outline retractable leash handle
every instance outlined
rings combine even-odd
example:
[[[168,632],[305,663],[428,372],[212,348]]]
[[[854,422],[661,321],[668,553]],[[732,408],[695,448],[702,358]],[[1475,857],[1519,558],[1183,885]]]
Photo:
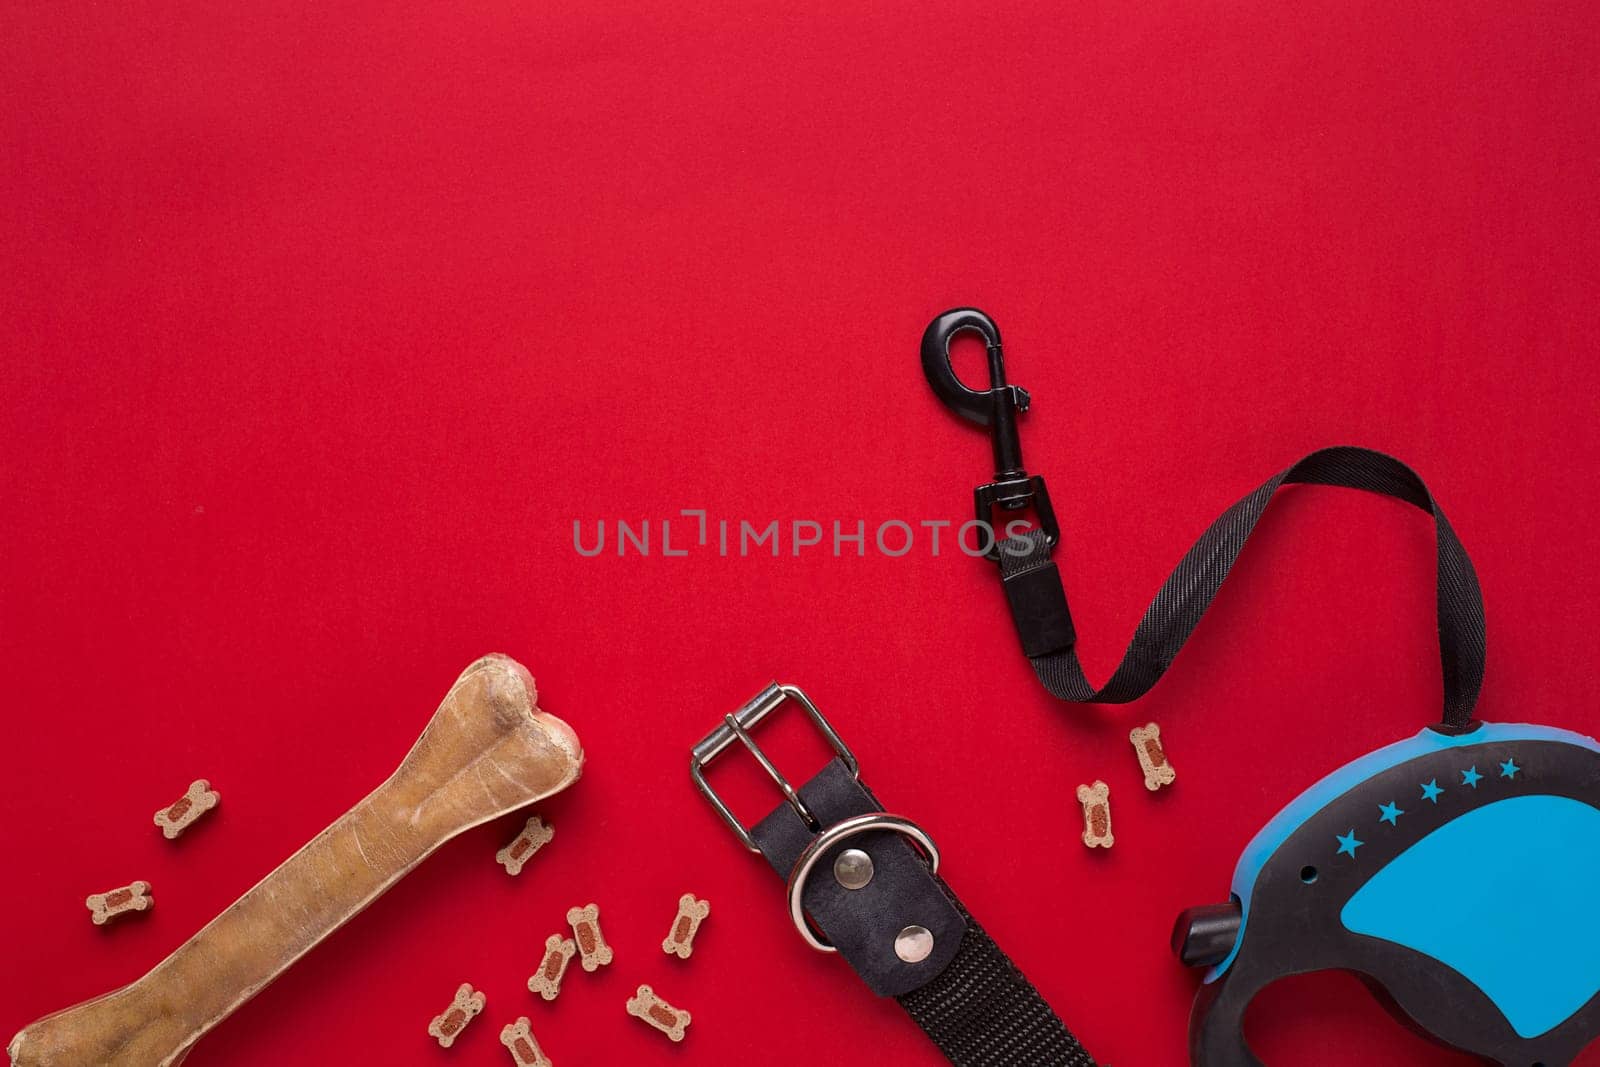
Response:
[[[1293,482],[1341,486],[1396,497],[1432,515],[1436,532],[1436,595],[1444,696],[1442,718],[1411,739],[1378,750],[1329,775],[1280,812],[1246,848],[1238,863],[1228,904],[1190,909],[1179,918],[1172,945],[1184,964],[1209,968],[1190,1019],[1191,1061],[1200,1067],[1262,1067],[1242,1036],[1244,1011],[1260,989],[1290,974],[1342,968],[1361,975],[1405,1023],[1442,1043],[1511,1067],[1553,1067],[1568,1063],[1600,1034],[1600,925],[1593,922],[1593,891],[1600,873],[1600,742],[1543,726],[1480,723],[1473,718],[1486,661],[1483,610],[1477,577],[1463,546],[1420,477],[1393,457],[1353,446],[1322,449],[1294,463],[1233,505],[1188,550],[1141,619],[1122,660],[1104,686],[1090,684],[1075,653],[1076,635],[1053,550],[1060,538],[1042,478],[1022,469],[1015,416],[1028,407],[1028,395],[1006,381],[998,329],[982,311],[960,309],[937,316],[922,338],[922,363],[929,382],[945,404],[995,435],[996,481],[977,489],[978,519],[991,523],[993,510],[1035,507],[1039,528],[997,538],[993,552],[1021,643],[1042,684],[1056,697],[1072,703],[1126,703],[1144,695],[1168,669],[1214,598],[1277,489]],[[988,344],[990,390],[971,390],[956,380],[948,359],[951,338],[970,329]]]
[[[691,750],[691,779],[747,849],[762,856],[787,885],[788,914],[801,938],[814,949],[840,955],[877,996],[893,996],[956,1067],[1094,1067],[1094,1062],[1040,995],[971,916],[938,874],[941,855],[931,836],[908,818],[888,813],[860,780],[857,759],[828,721],[799,687],[772,683],[731,714]],[[752,736],[760,723],[788,704],[800,707],[834,750],[836,757],[808,782],[796,788],[784,776]],[[775,783],[785,799],[754,827],[745,827],[706,781],[706,768],[736,743],[742,745]]]

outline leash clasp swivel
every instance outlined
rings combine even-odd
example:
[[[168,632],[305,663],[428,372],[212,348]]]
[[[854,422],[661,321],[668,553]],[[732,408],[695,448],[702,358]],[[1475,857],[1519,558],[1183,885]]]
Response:
[[[927,327],[921,342],[921,362],[928,382],[943,403],[962,417],[990,430],[993,445],[995,480],[974,490],[976,519],[993,533],[989,558],[997,560],[1004,531],[995,524],[995,510],[1020,511],[1032,504],[1048,545],[1053,546],[1059,541],[1059,528],[1042,475],[1029,475],[1022,463],[1018,416],[1029,409],[1031,398],[1023,388],[1006,383],[1001,339],[998,327],[988,315],[976,308],[955,308],[936,317]],[[979,334],[986,344],[990,383],[988,390],[974,390],[957,378],[951,363],[949,344],[962,331]]]

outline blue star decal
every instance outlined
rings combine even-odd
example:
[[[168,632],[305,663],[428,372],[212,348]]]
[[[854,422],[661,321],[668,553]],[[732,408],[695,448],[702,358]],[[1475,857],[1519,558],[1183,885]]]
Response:
[[[1348,855],[1354,858],[1356,854],[1356,850],[1365,843],[1356,838],[1355,828],[1346,835],[1336,835],[1336,839],[1340,844],[1337,854]]]
[[[1523,769],[1515,763],[1513,759],[1500,764],[1500,772],[1502,778],[1513,779]]]
[[[1475,765],[1467,771],[1462,772],[1463,784],[1476,789],[1483,776],[1476,769]]]
[[[1397,826],[1397,821],[1400,816],[1405,814],[1404,810],[1399,808],[1396,802],[1392,802],[1380,806],[1380,822],[1386,822],[1393,826]]]
[[[1422,797],[1437,806],[1438,798],[1444,791],[1437,783],[1437,778],[1422,786]]]

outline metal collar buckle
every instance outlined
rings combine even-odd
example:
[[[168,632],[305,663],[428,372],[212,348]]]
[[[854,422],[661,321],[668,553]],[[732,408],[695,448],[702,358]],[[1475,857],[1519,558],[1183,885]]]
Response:
[[[993,533],[988,557],[998,561],[1003,531],[995,523],[994,509],[1018,511],[1032,504],[1050,547],[1059,541],[1059,526],[1042,476],[1030,475],[1023,466],[1017,417],[1029,409],[1030,397],[1024,389],[1006,382],[1001,339],[997,325],[987,314],[974,308],[957,308],[939,315],[928,325],[921,342],[921,362],[928,382],[943,403],[964,418],[991,430],[996,480],[974,489],[976,519]],[[948,347],[954,336],[965,331],[979,334],[987,347],[990,388],[975,391],[955,376]]]
[[[750,851],[760,853],[760,849],[750,833],[706,781],[704,769],[737,740],[744,745],[778,786],[790,806],[815,833],[825,830],[795,790],[749,733],[789,699],[801,707],[854,777],[859,777],[859,765],[854,755],[805,693],[797,687],[773,682],[735,711],[725,716],[723,723],[693,747],[691,755],[691,776],[696,786]]]
[[[746,747],[781,790],[786,801],[816,836],[799,855],[787,879],[788,910],[794,926],[809,945],[822,953],[837,951],[808,923],[803,902],[805,887],[814,869],[827,851],[857,836],[876,831],[889,831],[903,836],[917,845],[933,873],[938,873],[940,858],[938,847],[926,832],[906,818],[881,811],[846,818],[826,828],[751,736],[751,730],[790,699],[800,705],[853,777],[859,778],[859,763],[835,730],[800,688],[773,682],[736,711],[725,716],[724,722],[693,747],[691,757],[692,781],[751,852],[762,852],[751,834],[705,779],[705,768],[737,740]]]

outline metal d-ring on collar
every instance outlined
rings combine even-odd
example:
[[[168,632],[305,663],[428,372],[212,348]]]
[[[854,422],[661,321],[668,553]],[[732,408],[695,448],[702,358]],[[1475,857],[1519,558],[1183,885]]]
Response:
[[[995,1064],[1094,1067],[1094,1061],[1021,972],[973,920],[938,876],[939,852],[929,835],[905,818],[888,814],[860,781],[857,762],[835,730],[799,688],[772,683],[719,724],[691,750],[691,775],[694,783],[741,841],[787,880],[789,911],[797,931],[815,950],[838,953],[876,994],[893,997],[956,1067],[991,1067]],[[761,722],[790,703],[798,704],[835,751],[835,758],[799,789],[789,786],[753,738]],[[754,829],[744,827],[706,780],[706,768],[728,750],[744,746],[776,782],[784,800]],[[852,863],[833,867],[833,883],[811,877],[831,852]],[[884,835],[873,842],[876,858],[841,844],[869,832]],[[808,896],[816,909],[819,927],[831,932],[838,948],[826,944],[811,926],[803,904]],[[923,855],[916,860],[889,835],[906,838]]]
[[[825,953],[837,952],[835,948],[817,935],[806,918],[803,902],[804,891],[809,877],[827,850],[847,840],[871,831],[893,831],[914,841],[922,850],[932,873],[937,874],[940,864],[940,853],[934,841],[922,828],[904,817],[887,813],[874,813],[847,818],[818,834],[799,856],[787,881],[787,892],[790,917],[801,936],[812,948]]]

